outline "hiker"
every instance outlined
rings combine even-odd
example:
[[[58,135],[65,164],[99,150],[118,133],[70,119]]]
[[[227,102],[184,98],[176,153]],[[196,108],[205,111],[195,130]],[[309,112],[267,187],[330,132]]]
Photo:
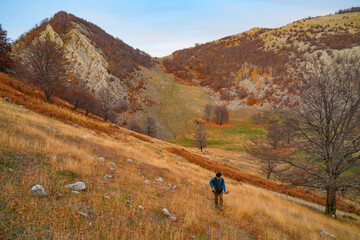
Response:
[[[219,171],[217,174],[216,172],[216,177],[213,177],[210,182],[210,184],[212,191],[214,194],[215,207],[216,209],[220,209],[220,211],[223,211],[223,193],[227,194],[230,193],[226,191],[225,182],[223,178],[221,177],[222,175]],[[219,198],[220,200],[220,205],[219,202]]]

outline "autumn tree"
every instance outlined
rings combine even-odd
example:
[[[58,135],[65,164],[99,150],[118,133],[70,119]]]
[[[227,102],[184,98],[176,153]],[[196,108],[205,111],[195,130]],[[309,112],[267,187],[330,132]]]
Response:
[[[151,117],[148,116],[146,119],[145,124],[145,132],[148,136],[152,137],[156,137],[156,130],[157,132],[156,124],[155,120]]]
[[[207,132],[204,124],[200,123],[198,124],[197,124],[194,135],[194,141],[197,147],[200,148],[201,152],[203,151],[203,148],[207,146]]]
[[[129,125],[129,129],[132,131],[139,132],[137,133],[142,133],[143,131],[142,129],[136,120],[135,121],[134,119],[130,121]]]
[[[117,100],[111,93],[109,89],[105,88],[98,90],[98,100],[99,98],[98,107],[98,115],[101,117],[103,117],[104,121],[111,120],[112,122],[115,121],[116,112],[115,112],[117,101]]]
[[[229,113],[226,106],[224,105],[220,105],[222,106],[215,106],[214,109],[214,115],[215,119],[214,119],[217,125],[218,124],[220,126],[225,123],[229,121]]]
[[[309,187],[322,189],[326,190],[326,201],[325,214],[336,215],[336,197],[338,192],[359,194],[360,186],[359,177],[347,171],[354,166],[359,164],[360,152],[360,56],[347,56],[342,57],[340,62],[329,56],[324,59],[311,58],[306,65],[297,69],[293,76],[295,76],[294,99],[295,105],[286,114],[287,118],[295,123],[297,131],[301,133],[302,137],[297,138],[296,144],[299,148],[301,153],[296,161],[286,161],[293,167],[300,170],[307,181],[299,181],[299,183]]]
[[[279,144],[284,138],[284,134],[283,127],[280,125],[279,120],[273,120],[266,126],[267,132],[266,136],[269,142],[269,143],[275,151],[277,149]]]
[[[120,119],[120,125],[122,126],[124,123],[124,115],[129,109],[129,103],[124,99],[120,99],[118,103],[116,108],[116,112],[120,113],[121,118]]]
[[[211,116],[212,110],[212,106],[210,104],[206,104],[204,108],[204,115],[207,122],[209,122]]]
[[[7,31],[3,30],[1,24],[0,25],[0,71],[7,71],[11,64],[10,51],[11,53],[11,43],[10,45],[9,40],[7,37]]]
[[[66,83],[68,79],[68,73],[69,63],[65,56],[64,48],[55,42],[51,40],[49,36],[44,36],[46,37],[34,40],[32,44],[27,48],[22,59],[20,60],[26,70],[24,77],[32,83],[37,86],[41,88],[44,92],[45,97],[43,101],[48,102],[55,92],[62,88]]]

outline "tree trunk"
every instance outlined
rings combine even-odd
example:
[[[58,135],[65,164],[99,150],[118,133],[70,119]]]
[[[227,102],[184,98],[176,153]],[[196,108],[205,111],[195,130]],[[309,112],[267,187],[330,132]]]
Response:
[[[267,175],[267,179],[270,179],[271,173],[271,171],[268,171]]]
[[[200,146],[201,151],[202,153],[203,148],[204,147]]]
[[[330,215],[335,215],[336,217],[336,183],[334,177],[331,177],[329,184],[327,188],[327,194],[326,205],[325,214]]]
[[[43,92],[45,93],[45,97],[44,101],[47,103],[49,103],[49,102],[51,95],[48,91]]]

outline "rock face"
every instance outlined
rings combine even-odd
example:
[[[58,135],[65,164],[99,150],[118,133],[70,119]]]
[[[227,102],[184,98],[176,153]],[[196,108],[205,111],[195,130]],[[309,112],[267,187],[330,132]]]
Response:
[[[36,185],[34,186],[30,189],[29,194],[35,196],[46,196],[47,194],[44,188],[40,185]]]
[[[85,183],[81,182],[75,182],[77,183],[67,185],[67,186],[64,187],[69,188],[70,188],[77,191],[84,190],[86,189],[86,187]]]

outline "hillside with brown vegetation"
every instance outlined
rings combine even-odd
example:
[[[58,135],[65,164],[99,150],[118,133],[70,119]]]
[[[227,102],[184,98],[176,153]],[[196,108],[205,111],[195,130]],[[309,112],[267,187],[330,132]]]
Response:
[[[359,11],[346,13],[302,19],[282,27],[273,29],[259,28],[254,28],[248,31],[186,49],[176,51],[162,62],[169,72],[184,80],[212,88],[215,92],[219,92],[220,100],[238,100],[241,104],[254,105],[261,105],[265,102],[284,102],[288,96],[289,79],[287,70],[303,62],[307,56],[312,55],[319,57],[323,54],[336,55],[338,51],[353,49],[360,45],[360,31],[359,27],[360,17]]]
[[[0,230],[0,238],[83,238],[95,238],[110,239],[122,237],[140,239],[155,239],[163,238],[180,239],[196,237],[203,239],[213,238],[230,239],[321,239],[319,231],[323,229],[336,235],[338,239],[355,239],[359,237],[359,227],[331,218],[275,196],[254,186],[262,187],[275,191],[274,186],[282,187],[276,183],[243,172],[241,178],[236,177],[238,170],[182,149],[178,146],[137,134],[105,122],[94,116],[85,117],[80,110],[72,111],[72,106],[64,101],[54,98],[50,104],[44,103],[42,93],[36,89],[22,84],[11,76],[1,73],[0,78],[0,171],[1,193]],[[215,170],[224,171],[227,188],[232,192],[225,197],[225,210],[222,214],[212,209],[212,196],[207,189],[208,181]],[[36,198],[27,193],[34,184],[42,184],[48,193],[48,197]],[[87,185],[87,190],[77,193],[65,188],[64,185],[83,180]],[[176,221],[169,220],[161,211],[165,207],[176,217]],[[344,203],[340,203],[338,208],[352,212],[359,211]],[[309,201],[322,201],[320,195],[312,194],[313,199],[304,197]],[[302,193],[296,189],[287,191]],[[244,180],[252,185],[241,184]],[[138,208],[141,204],[145,209]],[[157,181],[160,176],[163,181]],[[150,185],[144,181],[150,180]]]

